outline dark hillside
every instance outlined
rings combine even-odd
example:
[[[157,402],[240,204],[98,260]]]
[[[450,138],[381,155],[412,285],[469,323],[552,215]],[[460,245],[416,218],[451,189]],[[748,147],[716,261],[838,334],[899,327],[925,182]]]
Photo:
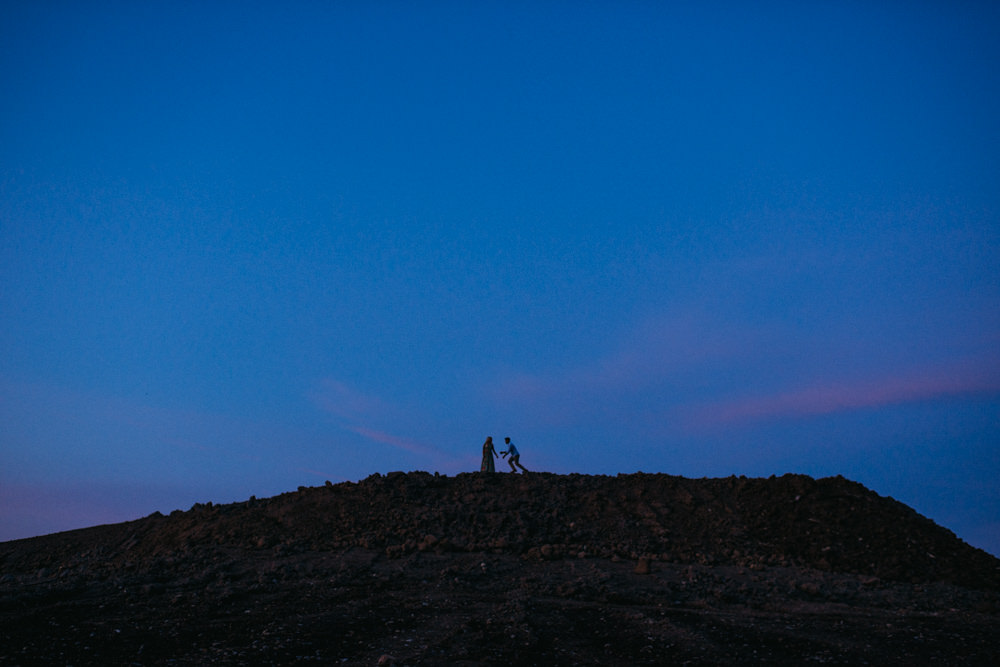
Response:
[[[534,474],[463,474],[453,477],[417,472],[396,473],[226,505],[197,505],[188,511],[0,544],[0,645],[15,647],[0,658],[3,664],[101,663],[130,657],[135,664],[207,663],[298,662],[290,647],[321,646],[320,656],[363,665],[385,653],[404,664],[492,663],[494,659],[571,664],[656,664],[681,635],[694,633],[675,655],[703,665],[745,661],[711,627],[729,624],[759,644],[757,657],[792,662],[817,641],[832,656],[855,659],[866,654],[855,643],[872,620],[898,606],[915,614],[952,613],[931,623],[943,639],[932,655],[960,657],[942,635],[963,626],[970,656],[994,656],[1000,562],[902,504],[840,477],[815,480],[809,477],[692,479],[656,474],[601,476]],[[761,631],[762,619],[810,604],[813,625],[833,611],[855,636],[798,636],[792,624]],[[871,638],[885,657],[921,655],[893,647],[891,630]],[[490,628],[471,621],[483,613],[524,644],[492,637]],[[637,617],[663,622],[666,604],[675,619],[655,632],[634,625]],[[421,649],[393,639],[401,625],[422,638]],[[108,623],[131,627],[130,642],[120,641]],[[85,641],[88,633],[112,632],[107,641]],[[216,644],[234,651],[230,659],[210,649]],[[921,614],[917,630],[934,634]],[[558,626],[559,644],[545,626]],[[283,624],[294,616],[299,629]]]
[[[913,582],[941,581],[982,588],[1000,588],[1000,562],[902,504],[840,477],[815,480],[799,474],[767,479],[689,479],[660,474],[600,476],[536,474],[524,475],[470,473],[451,477],[415,472],[372,476],[360,482],[309,488],[271,498],[226,505],[196,505],[189,511],[10,543],[0,547],[6,570],[28,558],[27,569],[71,567],[88,550],[108,567],[140,564],[183,555],[204,545],[287,551],[335,551],[353,547],[377,550],[395,558],[414,551],[507,553],[532,558],[578,557],[580,553],[602,558],[651,559],[667,562],[727,565],[792,565]]]

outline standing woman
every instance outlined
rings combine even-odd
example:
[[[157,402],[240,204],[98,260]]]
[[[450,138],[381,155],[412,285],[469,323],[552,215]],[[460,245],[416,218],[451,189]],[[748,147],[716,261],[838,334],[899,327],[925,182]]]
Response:
[[[497,456],[497,454],[491,436],[486,438],[483,447],[483,454],[480,472],[495,472],[494,460]]]

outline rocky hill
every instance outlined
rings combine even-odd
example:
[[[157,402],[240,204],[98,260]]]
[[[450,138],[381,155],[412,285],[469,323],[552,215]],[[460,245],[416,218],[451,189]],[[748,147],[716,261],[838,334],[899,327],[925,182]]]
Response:
[[[198,504],[187,511],[0,544],[0,663],[5,664],[530,664],[727,664],[827,662],[911,664],[937,658],[951,663],[1000,664],[1000,562],[902,504],[840,477],[815,480],[808,477],[689,479],[665,475],[438,474],[401,472],[226,505]]]

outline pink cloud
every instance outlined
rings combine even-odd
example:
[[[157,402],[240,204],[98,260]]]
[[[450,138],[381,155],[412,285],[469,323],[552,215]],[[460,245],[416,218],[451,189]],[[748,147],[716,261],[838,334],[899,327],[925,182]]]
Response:
[[[453,458],[437,448],[415,440],[390,433],[382,425],[406,420],[405,411],[394,405],[378,397],[365,394],[338,380],[328,378],[323,380],[321,390],[313,395],[313,400],[322,410],[337,417],[341,427],[368,440],[408,452],[429,459],[432,464],[444,468],[455,465]]]
[[[431,453],[432,448],[428,447],[409,439],[400,437],[381,431],[364,427],[358,426],[349,428],[349,430],[370,440],[384,444],[420,455],[426,455]]]
[[[739,357],[748,353],[760,340],[762,332],[749,330],[744,326],[736,336],[731,328],[703,313],[691,312],[686,314],[650,318],[618,341],[611,341],[610,352],[595,361],[567,369],[543,373],[518,373],[501,380],[492,391],[492,397],[498,401],[518,403],[558,402],[565,398],[586,395],[601,397],[610,392],[640,392],[645,388],[672,378],[705,363]]]
[[[327,412],[342,418],[356,418],[361,416],[381,414],[387,410],[386,404],[379,398],[362,393],[342,382],[331,378],[325,378],[322,382],[321,389],[313,395],[313,399],[318,406]]]
[[[397,448],[419,456],[426,460],[430,465],[437,469],[447,471],[454,471],[466,469],[470,467],[467,457],[457,458],[446,453],[436,447],[407,438],[397,436],[380,430],[359,426],[347,429],[371,441]]]
[[[846,383],[820,384],[765,396],[756,396],[698,406],[687,410],[692,425],[701,426],[719,425],[789,416],[811,416],[961,395],[982,394],[1000,392],[1000,375],[995,362],[976,366],[914,373],[899,377],[889,377]]]

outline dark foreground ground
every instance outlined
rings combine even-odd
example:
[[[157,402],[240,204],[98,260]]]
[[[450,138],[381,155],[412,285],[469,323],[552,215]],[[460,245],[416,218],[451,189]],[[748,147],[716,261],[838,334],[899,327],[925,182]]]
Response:
[[[1000,664],[1000,562],[900,504],[841,478],[687,479],[662,475],[582,476],[479,474],[444,477],[410,472],[222,506],[198,505],[186,512],[0,544],[0,665],[242,665],[306,663],[336,665],[537,665],[920,664]]]

